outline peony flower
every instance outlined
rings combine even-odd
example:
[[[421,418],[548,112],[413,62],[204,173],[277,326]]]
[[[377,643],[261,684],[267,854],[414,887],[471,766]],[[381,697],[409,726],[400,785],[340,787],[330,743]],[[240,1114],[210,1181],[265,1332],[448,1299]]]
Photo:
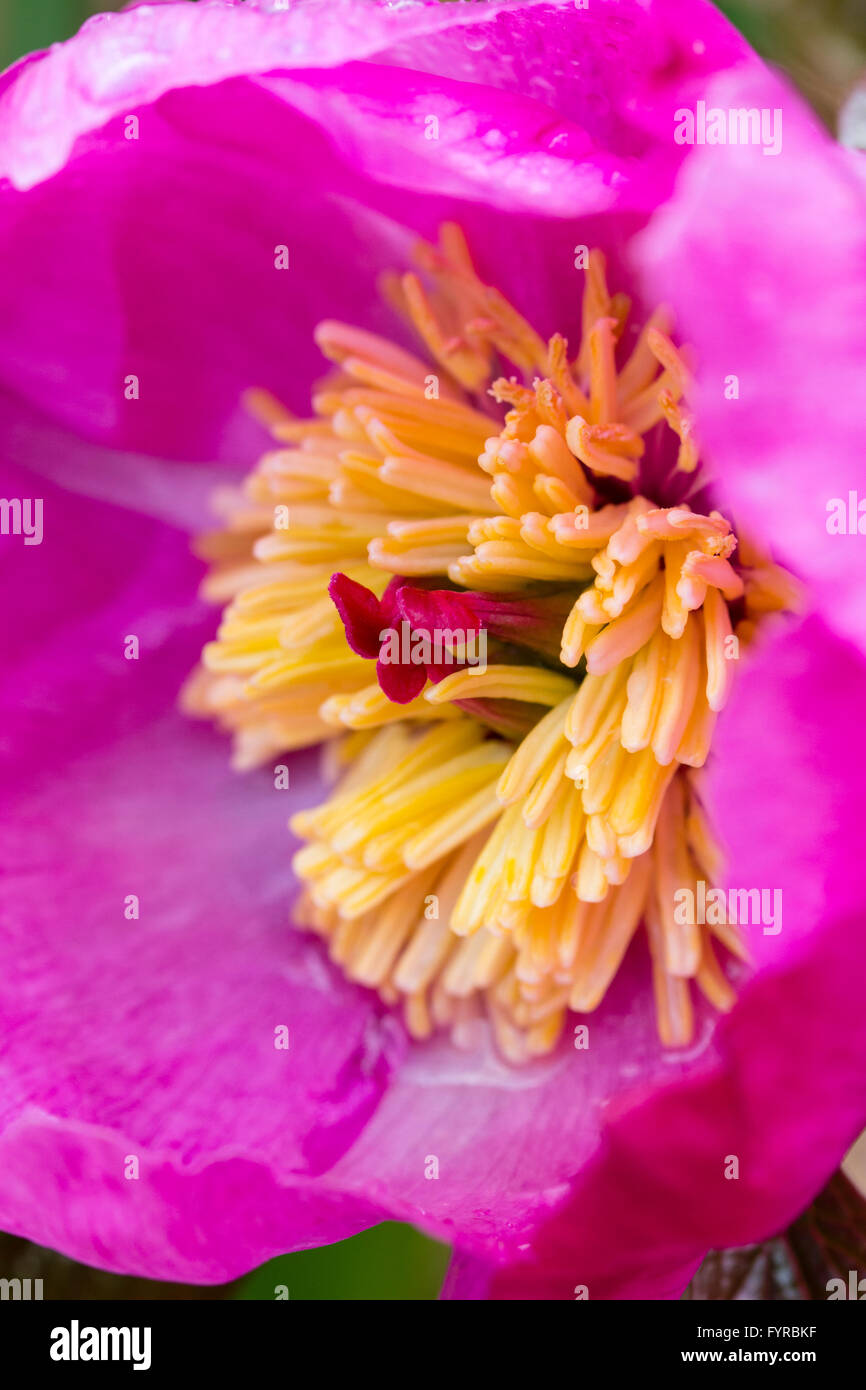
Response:
[[[452,1298],[677,1297],[708,1248],[763,1239],[808,1204],[866,1121],[862,855],[866,614],[857,571],[864,434],[857,390],[866,321],[862,174],[707,3],[666,0],[460,5],[169,3],[91,20],[74,40],[12,68],[0,92],[0,232],[5,253],[2,328],[4,647],[4,1030],[0,1226],[109,1269],[204,1283],[232,1278],[272,1255],[339,1239],[389,1216],[453,1243]],[[417,661],[413,691],[375,678],[381,617],[439,629],[443,613],[493,637],[485,671]],[[710,892],[759,904],[747,925],[710,917]],[[743,112],[754,143],[721,143],[712,112]],[[206,502],[215,493],[224,526],[207,531]],[[828,528],[841,498],[854,528]]]

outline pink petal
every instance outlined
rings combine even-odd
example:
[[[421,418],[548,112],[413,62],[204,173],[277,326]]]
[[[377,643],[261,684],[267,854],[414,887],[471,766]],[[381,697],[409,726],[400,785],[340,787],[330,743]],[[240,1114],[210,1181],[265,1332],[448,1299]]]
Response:
[[[2,1105],[0,1109],[0,1226],[105,1268],[195,1282],[225,1281],[284,1249],[340,1239],[379,1217],[371,1200],[339,1201],[318,1190],[313,1181],[353,1141],[381,1094],[402,1041],[368,994],[348,986],[326,963],[318,944],[290,929],[289,810],[317,797],[316,759],[292,759],[290,791],[275,791],[272,773],[243,778],[228,772],[224,739],[175,712],[177,689],[214,621],[193,599],[199,569],[181,534],[104,504],[89,503],[45,487],[45,538],[38,548],[7,537],[1,557],[19,600],[3,612],[10,632],[0,696],[6,810],[1,837],[5,933],[0,988],[4,1026]],[[122,657],[129,634],[140,637],[139,661]],[[130,893],[140,898],[139,920],[123,915]],[[277,1049],[275,1029],[289,1028],[289,1051]],[[127,1177],[130,1156],[139,1160],[138,1180]]]
[[[850,159],[813,126],[797,99],[778,83],[751,75],[748,83],[728,75],[708,96],[708,105],[782,110],[782,150],[769,158],[756,146],[708,146],[693,149],[673,200],[661,209],[642,239],[639,254],[649,295],[669,301],[677,312],[680,335],[695,346],[698,365],[697,429],[718,478],[720,505],[735,509],[734,519],[772,546],[775,556],[808,581],[814,600],[834,628],[865,645],[866,623],[859,558],[863,536],[828,533],[828,504],[838,498],[848,512],[849,491],[865,500],[866,417],[862,405],[862,379],[866,345],[866,183]],[[739,398],[727,399],[725,385],[732,374],[739,380]]]
[[[641,222],[670,186],[682,152],[670,140],[669,111],[720,65],[745,59],[746,46],[710,6],[624,0],[580,12],[571,4],[381,6],[353,0],[309,0],[269,14],[265,7],[169,3],[98,17],[66,44],[17,67],[0,90],[0,170],[10,180],[0,192],[0,252],[17,269],[0,290],[0,376],[16,394],[86,437],[144,453],[190,459],[248,460],[259,446],[238,405],[243,389],[261,385],[303,412],[321,363],[311,346],[312,329],[323,314],[394,332],[391,316],[371,304],[370,289],[379,271],[408,259],[407,227],[429,236],[461,199],[461,217],[482,266],[546,331],[573,329],[580,306],[574,267],[575,215],[589,245],[603,240],[616,260],[626,231]],[[502,235],[488,252],[489,201],[497,202]],[[439,141],[425,139],[426,117],[440,118]],[[279,246],[289,247],[289,270],[275,268]],[[139,399],[127,399],[128,378],[138,377]],[[139,120],[138,139],[127,139],[129,117]],[[565,314],[563,285],[575,285]]]

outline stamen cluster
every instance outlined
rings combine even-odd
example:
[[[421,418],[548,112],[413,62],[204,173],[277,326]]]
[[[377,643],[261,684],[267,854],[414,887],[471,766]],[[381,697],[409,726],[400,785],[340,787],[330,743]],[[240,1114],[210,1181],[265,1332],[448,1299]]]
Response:
[[[719,857],[700,796],[699,777],[741,653],[763,615],[792,603],[791,581],[765,556],[737,540],[724,515],[691,507],[704,485],[692,418],[683,404],[691,382],[686,357],[673,345],[667,313],[657,310],[622,360],[630,303],[608,292],[602,254],[589,255],[579,350],[572,360],[560,334],[545,342],[498,292],[480,283],[458,228],[447,226],[438,245],[419,248],[421,272],[389,280],[386,292],[423,340],[435,365],[362,330],[324,322],[315,337],[336,368],[313,396],[314,417],[300,421],[259,391],[249,399],[277,440],[239,492],[222,496],[226,527],[200,543],[211,570],[203,591],[225,607],[220,627],[185,692],[187,708],[232,732],[237,768],[259,765],[290,749],[323,741],[335,787],[323,804],[294,816],[291,829],[305,842],[293,861],[304,888],[293,918],[323,936],[344,971],[401,1008],[415,1037],[448,1025],[459,1040],[486,1016],[506,1057],[517,1062],[552,1049],[571,1010],[587,1014],[600,1004],[642,922],[650,948],[660,1035],[666,1044],[686,1044],[693,1032],[692,980],[717,1009],[730,1008],[734,993],[716,951],[746,956],[737,927],[679,923],[674,911],[676,889],[719,876]],[[365,657],[351,647],[327,588],[336,570],[367,592],[374,609],[393,577],[485,602],[512,639],[483,670],[455,669],[402,704],[387,698]],[[644,490],[647,457],[665,457],[665,425],[677,439],[667,470],[681,479],[676,505],[662,506]],[[561,626],[560,655],[520,638],[519,623],[534,607]]]

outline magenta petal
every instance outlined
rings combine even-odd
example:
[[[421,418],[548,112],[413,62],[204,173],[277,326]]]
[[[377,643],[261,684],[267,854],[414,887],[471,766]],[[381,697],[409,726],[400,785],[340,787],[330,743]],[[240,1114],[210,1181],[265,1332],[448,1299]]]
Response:
[[[0,1226],[102,1267],[161,1278],[207,1283],[231,1278],[281,1250],[340,1238],[379,1217],[371,1200],[337,1200],[312,1182],[352,1142],[379,1101],[401,1042],[368,993],[348,986],[324,961],[317,943],[292,931],[287,907],[292,889],[285,817],[318,794],[315,758],[291,760],[291,791],[275,791],[272,773],[242,779],[228,771],[224,740],[174,711],[177,689],[214,620],[191,599],[199,570],[182,535],[140,517],[47,489],[43,545],[26,549],[12,538],[3,545],[4,579],[17,585],[0,697],[6,806],[0,838],[4,924],[0,996],[3,1020]],[[139,661],[123,659],[130,634],[140,638]],[[289,1050],[277,1048],[277,1028],[289,1028]],[[132,893],[140,900],[139,918],[125,916]]]
[[[673,199],[661,209],[640,242],[639,259],[652,296],[673,304],[681,336],[694,345],[698,364],[697,427],[718,480],[720,502],[807,582],[829,624],[866,646],[866,608],[862,592],[857,503],[866,500],[866,413],[863,409],[863,364],[866,357],[866,188],[861,169],[814,126],[798,99],[767,73],[762,80],[752,72],[747,82],[728,74],[708,96],[710,105],[778,109],[782,112],[782,152],[767,157],[758,146],[706,146],[692,151]],[[836,498],[848,519],[851,493],[855,493],[854,534],[831,534],[828,509]]]
[[[127,143],[119,129],[50,180],[22,195],[7,185],[0,190],[0,248],[17,275],[5,277],[0,293],[0,378],[15,395],[85,438],[144,454],[204,461],[252,462],[266,438],[247,418],[240,399],[249,386],[263,386],[301,411],[309,408],[309,386],[323,366],[311,336],[323,311],[386,329],[385,310],[370,311],[369,285],[378,270],[403,258],[381,242],[373,249],[356,213],[334,206],[324,219],[321,190],[311,191],[311,166],[337,186],[323,138],[260,89],[242,85],[227,98],[221,88],[173,94],[147,113],[146,137]],[[233,152],[231,140],[267,130],[268,148]],[[64,257],[53,255],[52,227],[64,226]],[[296,168],[285,167],[285,148],[305,152]],[[290,245],[291,269],[277,269],[281,245]]]
[[[573,273],[574,215],[585,238],[606,240],[615,256],[625,227],[598,224],[611,213],[637,226],[670,187],[683,152],[670,140],[670,111],[721,66],[746,59],[747,47],[709,4],[624,0],[579,11],[571,4],[385,6],[353,0],[306,0],[270,14],[265,6],[170,3],[99,17],[68,43],[15,68],[0,90],[0,252],[17,270],[0,289],[0,376],[15,394],[85,437],[144,453],[193,460],[250,458],[258,444],[238,404],[245,387],[264,386],[302,411],[320,362],[311,348],[312,330],[322,313],[393,332],[390,315],[370,303],[368,289],[378,271],[406,260],[408,226],[429,236],[462,199],[462,218],[482,267],[546,331],[572,331],[579,301],[563,313],[563,275]],[[490,198],[498,200],[500,235],[493,254],[486,249]],[[440,120],[440,141],[424,138],[430,99]],[[63,257],[56,255],[54,228],[64,226]],[[281,245],[289,250],[289,269],[276,268]],[[138,379],[138,398],[128,396],[130,377]]]
[[[180,1],[155,8],[146,6],[89,22],[73,40],[50,51],[17,76],[16,90],[0,123],[0,168],[18,188],[28,188],[56,173],[68,160],[76,143],[115,117],[155,102],[168,90],[212,85],[240,77],[359,64],[341,85],[347,96],[372,57],[385,55],[396,76],[401,69],[464,83],[512,97],[514,113],[530,105],[525,96],[562,113],[575,131],[590,131],[592,141],[616,157],[646,154],[648,134],[669,136],[669,105],[696,79],[751,56],[746,43],[710,4],[695,0],[684,8],[677,0],[604,0],[589,14],[576,13],[572,0],[489,5],[483,10],[444,10],[434,2],[398,8],[362,0],[305,0],[275,13],[249,5],[194,5]],[[505,145],[498,125],[499,140],[487,139],[487,159]],[[552,141],[548,163],[555,166],[561,142]],[[548,56],[555,48],[560,64],[553,69]],[[472,130],[465,131],[473,164]],[[523,178],[521,191],[529,192],[531,180]]]
[[[85,440],[0,388],[0,435],[3,441],[3,464],[22,471],[15,495],[25,496],[42,491],[44,486],[59,485],[77,494],[129,508],[192,534],[214,529],[213,497],[218,488],[233,480],[230,470],[215,464],[191,464],[97,445]],[[7,496],[11,493],[9,483],[4,479]]]

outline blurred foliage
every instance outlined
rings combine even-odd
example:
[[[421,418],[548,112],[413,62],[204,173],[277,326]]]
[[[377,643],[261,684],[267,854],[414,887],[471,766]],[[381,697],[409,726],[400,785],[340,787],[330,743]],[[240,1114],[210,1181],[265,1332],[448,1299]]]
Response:
[[[866,5],[863,0],[717,0],[718,5],[740,29],[756,50],[769,61],[784,69],[829,126],[834,127],[838,111],[866,66]]]
[[[447,1248],[426,1238],[410,1227],[393,1223],[384,1223],[336,1245],[297,1253],[270,1261],[241,1283],[235,1296],[242,1299],[274,1299],[277,1286],[286,1286],[290,1300],[369,1301],[418,1301],[436,1299],[450,1256]]]
[[[88,0],[4,0],[0,12],[0,65],[4,67],[25,53],[47,47],[53,42],[65,39],[72,35],[88,17],[101,11],[121,9],[123,3],[100,2]]]
[[[81,1267],[63,1257],[12,1237],[0,1236],[0,1259],[5,1276],[44,1277],[46,1298],[114,1299],[169,1298],[211,1298],[274,1299],[276,1285],[286,1285],[291,1300],[423,1300],[436,1298],[447,1263],[447,1250],[405,1226],[386,1223],[336,1245],[279,1258],[241,1281],[215,1289],[201,1289],[115,1276]],[[765,58],[785,69],[826,122],[833,126],[838,109],[866,66],[866,3],[862,0],[718,0],[719,5]],[[0,69],[22,55],[67,38],[92,14],[124,7],[121,0],[2,0],[0,7]]]

